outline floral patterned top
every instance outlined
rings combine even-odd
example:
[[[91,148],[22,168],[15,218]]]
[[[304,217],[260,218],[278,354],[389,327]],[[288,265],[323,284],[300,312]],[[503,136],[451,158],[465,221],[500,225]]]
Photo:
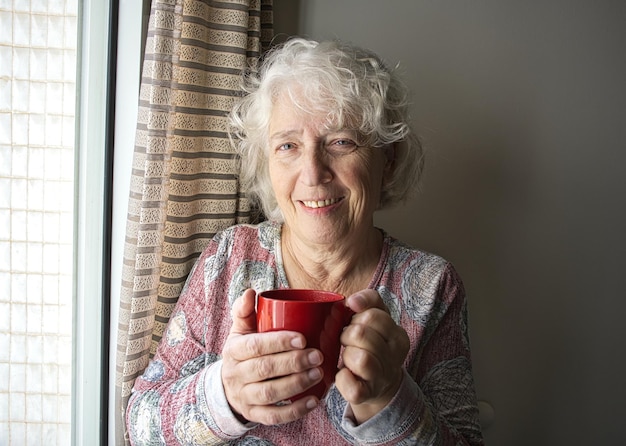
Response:
[[[289,288],[281,256],[281,224],[265,222],[258,225],[237,225],[217,234],[195,264],[176,306],[155,356],[143,374],[136,380],[126,413],[129,438],[133,445],[209,445],[222,444],[245,445],[391,445],[483,445],[472,374],[467,328],[466,298],[461,281],[451,264],[437,256],[413,249],[385,234],[381,258],[369,286],[380,294],[395,321],[407,331],[411,345],[405,361],[405,377],[397,394],[385,409],[364,423],[356,426],[349,406],[334,385],[318,407],[301,419],[284,425],[270,426],[241,423],[230,410],[221,381],[221,352],[231,326],[230,307],[246,288],[253,288],[258,292],[274,288]]]

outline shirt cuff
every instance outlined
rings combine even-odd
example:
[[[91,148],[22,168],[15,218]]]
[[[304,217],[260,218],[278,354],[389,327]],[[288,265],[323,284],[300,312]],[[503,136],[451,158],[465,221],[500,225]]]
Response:
[[[221,378],[222,360],[218,360],[205,370],[204,383],[204,392],[208,410],[217,428],[223,433],[225,437],[234,438],[240,437],[250,430],[255,428],[259,424],[250,422],[243,424],[234,414],[227,400]]]
[[[423,395],[418,385],[405,370],[402,382],[395,396],[386,407],[373,417],[361,424],[357,425],[354,416],[351,405],[347,404],[343,414],[342,427],[353,437],[364,444],[382,444],[390,442],[404,435],[416,421],[423,409]]]

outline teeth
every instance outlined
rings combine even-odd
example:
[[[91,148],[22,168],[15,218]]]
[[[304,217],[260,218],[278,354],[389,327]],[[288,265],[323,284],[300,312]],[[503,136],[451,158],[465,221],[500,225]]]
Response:
[[[337,202],[339,200],[335,198],[332,199],[321,200],[315,201],[303,201],[303,202],[306,207],[313,208],[319,208],[331,205]]]

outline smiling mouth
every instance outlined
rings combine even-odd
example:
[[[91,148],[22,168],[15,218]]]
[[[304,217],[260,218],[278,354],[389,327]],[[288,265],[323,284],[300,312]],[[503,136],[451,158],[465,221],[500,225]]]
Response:
[[[311,201],[307,200],[301,202],[308,208],[312,208],[314,209],[326,207],[334,204],[340,201],[342,199],[338,198],[331,198],[333,199],[319,200]]]

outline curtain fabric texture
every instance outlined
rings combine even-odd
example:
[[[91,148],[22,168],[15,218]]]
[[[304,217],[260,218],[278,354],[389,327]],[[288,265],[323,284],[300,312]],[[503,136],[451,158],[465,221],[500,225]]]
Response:
[[[232,150],[226,131],[226,117],[240,91],[242,70],[256,67],[260,54],[268,47],[273,36],[272,0],[152,0],[142,75],[123,264],[116,365],[116,414],[120,415],[116,423],[116,444],[127,443],[124,414],[135,378],[141,374],[154,354],[189,272],[198,256],[215,233],[231,225],[251,221],[252,213],[237,180],[236,157]]]

